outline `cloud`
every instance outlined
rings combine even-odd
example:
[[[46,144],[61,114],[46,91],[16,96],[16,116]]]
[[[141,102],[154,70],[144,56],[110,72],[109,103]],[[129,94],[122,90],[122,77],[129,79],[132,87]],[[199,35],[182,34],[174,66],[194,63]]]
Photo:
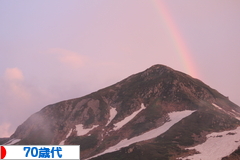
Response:
[[[59,61],[64,64],[73,68],[79,68],[83,67],[86,62],[87,58],[86,57],[79,54],[75,52],[59,48],[53,48],[48,50],[49,53],[57,54],[58,58]]]
[[[26,84],[24,79],[25,79],[23,74],[21,70],[18,68],[6,68],[3,77],[0,77],[0,88],[1,86],[0,95],[1,99],[0,100],[0,137],[5,137],[10,136],[13,132],[16,126],[26,118],[25,115],[28,111],[30,107],[31,102],[31,98],[32,98],[30,90]]]
[[[22,123],[32,114],[38,111],[45,106],[51,103],[62,100],[61,95],[57,92],[45,86],[41,86],[37,83],[32,81],[24,76],[24,72],[20,68],[16,67],[6,68],[4,72],[0,77],[0,131],[0,137],[7,137],[11,135],[21,123]]]
[[[18,68],[7,68],[5,71],[5,78],[9,80],[20,80],[20,81],[24,80],[24,77],[21,70]]]
[[[7,68],[5,71],[4,77],[5,81],[6,92],[7,95],[15,99],[17,98],[22,101],[24,101],[26,102],[30,100],[30,95],[26,88],[25,87],[23,81],[24,81],[24,77],[21,70],[18,68]]]
[[[11,124],[9,123],[2,123],[0,126],[0,137],[9,137],[11,134],[10,130],[9,132]]]

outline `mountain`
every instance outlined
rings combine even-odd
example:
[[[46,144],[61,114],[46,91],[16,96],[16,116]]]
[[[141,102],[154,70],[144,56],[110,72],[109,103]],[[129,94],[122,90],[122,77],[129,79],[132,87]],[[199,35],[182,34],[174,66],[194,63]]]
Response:
[[[30,116],[24,123],[19,126],[6,144],[18,144],[22,145],[29,144],[65,144],[80,145],[81,151],[81,159],[108,160],[116,160],[125,159],[129,160],[170,159],[199,159],[210,160],[226,158],[233,156],[237,157],[238,149],[240,145],[240,108],[223,95],[197,79],[163,65],[155,65],[142,72],[137,73],[113,85],[90,94],[83,97],[72,99],[49,105],[38,112]]]

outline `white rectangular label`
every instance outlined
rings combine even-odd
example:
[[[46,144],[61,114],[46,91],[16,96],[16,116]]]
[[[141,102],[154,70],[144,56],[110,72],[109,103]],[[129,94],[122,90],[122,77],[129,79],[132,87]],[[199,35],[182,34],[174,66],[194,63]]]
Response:
[[[7,146],[2,146],[0,150],[1,156],[0,154],[0,159],[12,159],[12,160],[16,159],[20,160],[21,159],[27,160],[28,159],[45,159],[43,160],[49,159],[49,160],[53,159],[72,160],[80,160],[80,146],[78,145],[5,145]],[[1,151],[4,150],[6,151],[6,154],[4,155],[3,156],[4,152]]]

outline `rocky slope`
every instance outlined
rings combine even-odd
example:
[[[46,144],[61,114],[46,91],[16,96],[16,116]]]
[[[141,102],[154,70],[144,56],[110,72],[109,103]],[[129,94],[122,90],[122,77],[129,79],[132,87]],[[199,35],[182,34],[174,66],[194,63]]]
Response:
[[[192,147],[207,143],[209,139],[208,135],[214,132],[219,132],[235,130],[240,124],[240,108],[226,97],[197,79],[195,79],[185,74],[162,65],[155,65],[144,71],[133,75],[113,85],[80,98],[73,99],[46,106],[46,107],[29,117],[23,124],[19,126],[15,132],[10,138],[16,144],[72,144],[81,145],[81,159],[102,159],[106,160],[121,159],[140,159],[144,160],[149,159],[183,159],[194,155],[201,152]],[[236,150],[240,144],[239,140],[236,144],[230,152]],[[227,151],[221,158],[230,155]],[[222,139],[226,137],[222,135]]]

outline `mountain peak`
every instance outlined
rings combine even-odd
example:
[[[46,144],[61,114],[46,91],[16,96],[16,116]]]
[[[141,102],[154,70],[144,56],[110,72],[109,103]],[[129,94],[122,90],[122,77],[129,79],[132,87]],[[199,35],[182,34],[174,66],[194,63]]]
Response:
[[[46,107],[33,115],[20,125],[10,139],[20,145],[32,144],[39,145],[44,144],[59,145],[81,145],[81,159],[87,159],[91,157],[99,160],[104,159],[109,160],[114,158],[117,159],[172,159],[197,153],[197,151],[187,150],[187,147],[197,145],[205,141],[210,133],[236,129],[240,124],[240,108],[217,91],[200,81],[164,65],[157,64],[152,66],[144,71],[133,75],[115,84],[85,96],[60,102]],[[235,135],[235,130],[227,134],[229,137]],[[238,143],[240,146],[240,141],[234,141],[230,143]],[[239,138],[240,134],[236,133]]]
[[[173,69],[167,66],[159,64],[155,64],[157,65],[154,65],[147,69],[142,73],[146,73],[144,74],[148,75],[152,73],[153,74],[158,74],[159,75],[164,73],[168,73],[175,70],[173,70]]]
[[[156,64],[154,65],[153,65],[149,68],[146,70],[156,70],[163,69],[167,69],[170,70],[168,69],[172,70],[173,69],[165,65],[161,64]]]

